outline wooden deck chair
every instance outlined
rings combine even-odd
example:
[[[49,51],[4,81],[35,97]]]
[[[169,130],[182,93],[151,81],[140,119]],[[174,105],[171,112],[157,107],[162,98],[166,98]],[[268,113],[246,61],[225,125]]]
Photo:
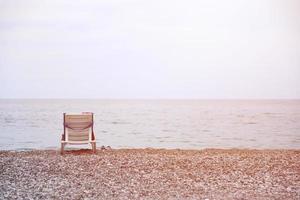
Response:
[[[96,153],[96,141],[93,129],[94,122],[93,119],[93,113],[89,113],[85,112],[87,113],[77,114],[68,114],[64,113],[63,115],[64,121],[64,131],[62,135],[61,144],[61,154],[65,153],[64,152],[64,148],[66,144],[91,144],[94,153]]]

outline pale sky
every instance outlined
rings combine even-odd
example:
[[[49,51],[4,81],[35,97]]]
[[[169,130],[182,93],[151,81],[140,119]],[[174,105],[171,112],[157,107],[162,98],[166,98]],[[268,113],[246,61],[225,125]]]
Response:
[[[79,1],[51,0],[47,1],[37,0],[16,1],[12,0],[0,0],[0,98],[210,98],[300,98],[300,0],[294,0],[146,0],[119,0]]]

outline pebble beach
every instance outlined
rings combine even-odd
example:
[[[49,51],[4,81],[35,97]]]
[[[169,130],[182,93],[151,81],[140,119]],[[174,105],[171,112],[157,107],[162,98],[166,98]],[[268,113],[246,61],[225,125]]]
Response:
[[[207,199],[300,199],[300,150],[273,150],[221,149],[188,150],[172,149],[98,149],[95,155],[89,150],[78,150],[68,151],[62,156],[58,150],[6,151],[0,151],[0,199]]]

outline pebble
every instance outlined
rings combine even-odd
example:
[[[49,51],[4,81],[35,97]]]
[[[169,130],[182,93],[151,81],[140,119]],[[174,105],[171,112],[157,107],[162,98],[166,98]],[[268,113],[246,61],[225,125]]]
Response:
[[[102,146],[95,155],[90,150],[68,151],[62,156],[55,150],[15,151],[0,151],[0,198],[9,199],[175,199],[258,199],[262,197],[266,199],[300,199],[300,150],[245,150],[233,149],[227,150],[217,149],[193,150],[172,150],[148,148],[144,149],[114,149]]]

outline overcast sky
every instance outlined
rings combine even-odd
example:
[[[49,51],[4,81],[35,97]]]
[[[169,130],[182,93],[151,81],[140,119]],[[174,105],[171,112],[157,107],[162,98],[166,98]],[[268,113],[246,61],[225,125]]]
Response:
[[[300,98],[300,0],[294,0],[161,0],[113,0],[85,1],[43,0],[29,1],[0,0],[0,98]]]

